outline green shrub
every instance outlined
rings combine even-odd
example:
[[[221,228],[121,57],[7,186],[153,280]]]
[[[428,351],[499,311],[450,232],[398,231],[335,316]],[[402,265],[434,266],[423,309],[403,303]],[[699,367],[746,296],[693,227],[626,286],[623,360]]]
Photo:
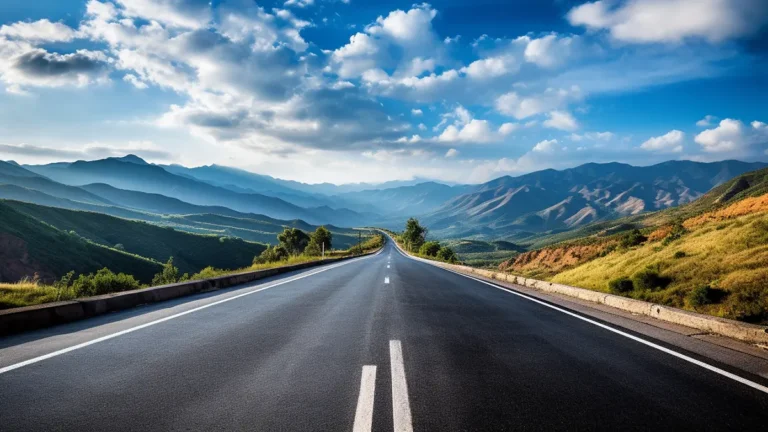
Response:
[[[199,280],[210,279],[221,275],[225,273],[225,271],[216,269],[210,266],[203,269],[199,272],[191,276],[190,280]]]
[[[625,248],[628,248],[639,245],[646,241],[647,237],[642,234],[638,229],[634,229],[628,233],[623,236],[620,241],[620,245]]]
[[[428,241],[422,245],[419,249],[419,253],[422,255],[436,257],[439,252],[441,248],[439,242],[435,241]]]
[[[303,254],[307,256],[321,256],[322,254],[322,246],[314,241],[314,239],[311,239],[304,250]]]
[[[725,303],[725,308],[729,317],[749,322],[759,322],[768,319],[768,277],[768,270],[764,269],[747,270],[733,273],[729,275],[721,282],[721,286],[730,291]]]
[[[630,292],[634,290],[634,285],[632,280],[625,276],[615,279],[611,280],[608,285],[609,289],[612,293],[620,294]]]
[[[179,269],[173,265],[173,257],[170,257],[168,261],[164,265],[162,271],[154,276],[152,281],[152,285],[155,286],[171,284],[177,283],[181,281],[189,279],[189,274],[180,275]]]
[[[289,254],[288,250],[282,245],[275,245],[264,250],[259,256],[254,258],[253,264],[263,264],[280,261],[284,260],[288,258]]]
[[[676,259],[680,259],[686,257],[686,253],[683,251],[676,251],[673,256]]]
[[[657,270],[646,269],[638,272],[632,277],[632,281],[635,288],[641,290],[654,290],[666,288],[670,283],[672,279],[660,275]]]
[[[688,304],[694,307],[698,307],[704,305],[713,303],[713,295],[712,288],[708,286],[702,286],[692,290],[687,296]]]
[[[455,253],[451,248],[447,247],[441,247],[437,253],[436,258],[450,263],[454,263],[458,261],[457,257]]]
[[[94,274],[81,275],[72,283],[72,287],[78,296],[92,296],[124,291],[133,290],[140,288],[140,284],[133,276],[122,273],[115,274],[107,268],[103,268]]]

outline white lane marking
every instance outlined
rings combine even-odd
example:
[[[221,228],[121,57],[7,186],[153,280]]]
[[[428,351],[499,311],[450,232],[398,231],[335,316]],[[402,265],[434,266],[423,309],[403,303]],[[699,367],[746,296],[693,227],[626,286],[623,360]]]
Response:
[[[768,387],[706,363],[670,349],[601,323],[529,296],[477,278],[458,272],[441,267],[424,260],[409,256],[398,250],[404,256],[408,258],[424,262],[444,270],[485,284],[506,292],[534,302],[584,321],[630,339],[678,358],[748,386],[764,393],[768,393]]]
[[[389,284],[390,282],[390,281],[389,277],[385,277],[385,281],[384,282],[385,284]]]
[[[370,432],[372,427],[375,387],[376,365],[367,365],[362,367],[362,374],[359,395],[353,428],[353,432]]]
[[[399,340],[390,340],[390,356],[392,389],[393,421],[395,432],[412,432],[412,423],[404,365],[401,343]]]
[[[387,265],[388,270],[390,267],[390,265]]]
[[[51,358],[95,344],[146,328],[164,322],[211,307],[271,288],[305,278],[361,260],[371,257],[371,255],[365,257],[357,258],[327,267],[317,271],[305,274],[250,291],[182,312],[163,318],[130,328],[89,341],[43,355],[5,367],[0,369],[1,374]]]

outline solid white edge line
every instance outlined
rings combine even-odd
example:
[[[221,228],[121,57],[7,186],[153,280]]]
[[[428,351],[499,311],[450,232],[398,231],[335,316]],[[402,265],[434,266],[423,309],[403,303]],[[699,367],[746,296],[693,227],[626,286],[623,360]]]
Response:
[[[439,266],[431,263],[427,260],[418,259],[405,254],[396,247],[397,251],[402,255],[411,259],[423,262],[446,271],[477,281],[503,291],[534,302],[584,321],[630,339],[668,354],[743,384],[762,392],[768,394],[768,387],[742,377],[691,357],[617,329],[548,303],[505,287],[497,285],[475,277]]]
[[[360,389],[353,428],[353,432],[370,432],[372,427],[375,389],[376,369],[376,365],[364,365],[362,371]]]
[[[101,342],[108,340],[177,318],[189,314],[214,306],[271,288],[305,278],[311,276],[377,255],[380,251],[375,254],[353,259],[292,278],[234,296],[201,306],[166,317],[130,328],[85,342],[24,361],[15,364],[0,368],[0,375],[19,368],[86,347]]]
[[[393,422],[394,432],[412,432],[412,421],[403,358],[401,343],[399,340],[390,340],[390,357],[392,388]]]

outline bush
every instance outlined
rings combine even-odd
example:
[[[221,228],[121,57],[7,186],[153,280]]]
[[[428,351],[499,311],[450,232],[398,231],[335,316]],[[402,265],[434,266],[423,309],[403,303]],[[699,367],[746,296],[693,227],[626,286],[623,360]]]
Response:
[[[210,266],[203,269],[199,272],[191,276],[190,280],[201,280],[214,278],[221,275],[225,273],[225,271],[216,269]]]
[[[764,269],[756,269],[734,272],[723,279],[720,285],[731,292],[725,303],[725,307],[729,317],[749,322],[760,322],[768,318],[768,274],[768,270]]]
[[[458,261],[457,257],[455,253],[451,248],[447,247],[441,247],[437,253],[436,258],[450,263],[454,263]]]
[[[642,234],[638,229],[635,229],[621,237],[620,245],[625,248],[628,248],[639,245],[646,241],[647,237]]]
[[[304,255],[311,256],[320,256],[322,253],[322,249],[321,245],[317,243],[312,238],[304,250]]]
[[[138,281],[131,275],[127,275],[123,273],[116,274],[105,267],[94,274],[80,275],[72,284],[72,288],[78,296],[91,296],[138,289],[141,287]]]
[[[425,243],[421,246],[419,250],[419,254],[436,257],[441,248],[439,242],[434,241],[430,241]]]
[[[164,265],[162,271],[154,276],[152,281],[152,285],[156,286],[176,283],[189,278],[187,274],[181,276],[178,268],[174,266],[173,261],[173,257],[170,257],[168,261]]]
[[[676,259],[680,259],[686,257],[686,253],[683,251],[678,251],[674,253],[673,257]]]
[[[713,303],[713,294],[712,289],[708,286],[701,286],[691,291],[687,296],[688,304],[694,307],[698,307],[704,305]]]
[[[632,281],[635,288],[641,290],[654,290],[666,288],[671,281],[671,279],[659,275],[658,271],[650,269],[646,269],[638,272],[633,276]]]
[[[628,278],[629,277],[624,276],[610,281],[608,285],[609,289],[612,293],[620,294],[630,292],[634,290],[634,286],[633,281]]]
[[[263,264],[280,261],[284,260],[288,258],[289,254],[287,250],[284,246],[280,245],[275,245],[264,250],[259,256],[254,258],[253,264]]]

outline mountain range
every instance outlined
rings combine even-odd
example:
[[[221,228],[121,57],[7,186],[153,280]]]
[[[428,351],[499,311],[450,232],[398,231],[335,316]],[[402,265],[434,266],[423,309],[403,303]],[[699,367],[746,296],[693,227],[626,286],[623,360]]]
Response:
[[[114,215],[128,211],[171,215],[211,214],[233,218],[249,218],[256,214],[279,221],[302,221],[308,225],[329,224],[346,227],[373,225],[399,229],[407,217],[420,217],[435,238],[505,239],[527,233],[558,232],[600,221],[672,207],[693,201],[714,187],[740,174],[768,166],[764,163],[671,161],[647,167],[638,167],[620,163],[588,164],[565,170],[550,169],[519,176],[504,176],[479,185],[449,185],[432,181],[392,182],[375,186],[363,183],[353,185],[305,184],[217,165],[190,168],[177,165],[153,165],[133,155],[120,158],[25,166],[5,162],[0,171],[0,197],[22,199],[24,194],[20,189],[10,190],[10,185],[45,194],[29,200],[48,206],[52,198],[68,200],[67,208],[89,205]]]
[[[423,216],[424,221],[436,237],[460,237],[501,238],[516,233],[566,230],[594,222],[673,207],[693,201],[714,187],[738,175],[768,166],[764,163],[748,163],[737,161],[705,163],[686,161],[671,161],[647,167],[638,167],[617,163],[598,164],[592,163],[560,171],[550,169],[515,177],[505,176],[481,185],[448,201],[439,208]]]

